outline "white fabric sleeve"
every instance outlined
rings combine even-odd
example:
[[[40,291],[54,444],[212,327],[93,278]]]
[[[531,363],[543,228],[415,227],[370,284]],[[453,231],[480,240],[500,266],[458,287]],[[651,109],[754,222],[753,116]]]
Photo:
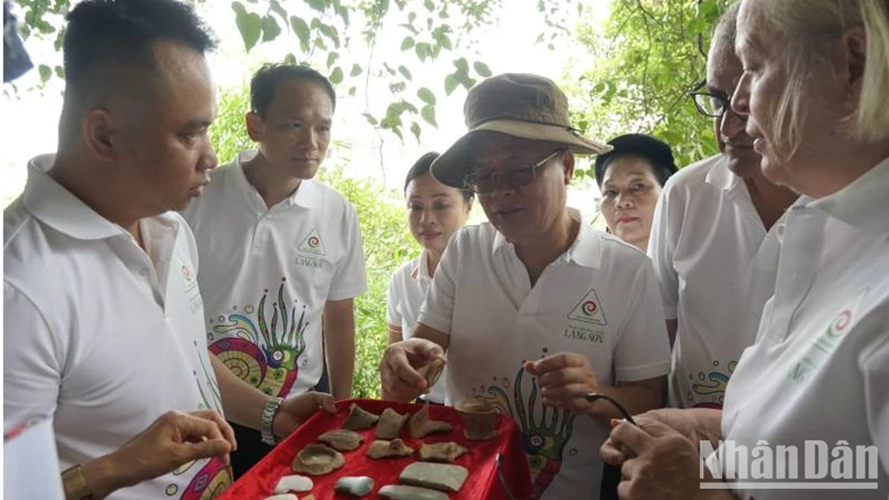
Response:
[[[396,326],[401,330],[403,317],[399,309],[399,305],[403,299],[403,297],[399,297],[399,292],[397,288],[397,282],[399,275],[400,268],[392,275],[387,292],[387,323],[392,326]]]
[[[617,382],[645,380],[665,375],[670,372],[671,358],[670,348],[664,319],[658,294],[657,283],[651,264],[648,259],[642,259],[635,274],[633,290],[627,309],[629,313],[623,326],[618,332],[618,337],[614,353],[614,373]]]
[[[466,230],[461,230],[452,236],[435,272],[424,302],[420,310],[418,322],[446,334],[450,335],[456,294],[456,280],[461,250],[460,241],[465,238],[467,234]]]
[[[66,346],[64,341],[53,334],[42,313],[29,298],[8,283],[4,283],[4,317],[3,326],[4,344],[3,349],[4,367],[4,423],[6,428],[23,423],[29,419],[53,414],[56,409],[62,377],[64,372]]]
[[[339,261],[328,292],[327,300],[332,301],[343,300],[355,297],[365,291],[367,287],[365,261],[359,222],[354,206],[350,203],[346,203],[343,223],[347,230],[345,239],[346,251],[344,257]]]
[[[883,338],[882,343],[869,355],[864,360],[861,367],[863,372],[865,399],[865,409],[870,435],[877,448],[880,460],[886,473],[889,474],[889,388],[886,383],[889,379],[889,307],[882,322],[883,333],[877,338]]]
[[[665,319],[675,319],[679,316],[677,312],[678,300],[678,277],[673,264],[673,256],[676,242],[672,240],[678,232],[677,228],[670,227],[670,219],[671,213],[670,206],[674,193],[669,184],[657,202],[652,223],[652,228],[649,240],[648,254],[653,264],[659,286]]]

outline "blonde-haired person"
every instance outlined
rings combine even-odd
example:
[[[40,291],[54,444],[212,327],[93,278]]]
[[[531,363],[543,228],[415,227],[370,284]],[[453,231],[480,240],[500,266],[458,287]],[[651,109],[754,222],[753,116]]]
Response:
[[[440,154],[436,152],[428,152],[418,159],[407,174],[404,188],[408,211],[408,223],[411,234],[424,249],[419,256],[401,265],[392,276],[387,294],[387,320],[388,346],[411,337],[432,279],[452,235],[466,224],[473,204],[474,193],[445,185],[437,181],[430,173],[430,165]],[[440,376],[438,382],[422,397],[426,400],[438,404],[445,404],[445,376]]]
[[[885,0],[743,0],[739,17],[736,49],[746,70],[731,100],[734,111],[748,116],[747,130],[763,158],[763,171],[771,181],[790,187],[803,196],[791,207],[785,224],[775,294],[764,311],[756,343],[745,351],[729,384],[723,411],[676,410],[638,419],[641,429],[625,423],[616,426],[601,453],[612,464],[622,463],[624,479],[619,488],[622,498],[720,498],[806,500],[845,498],[884,500],[889,496],[889,260],[889,86],[889,6]],[[735,491],[700,490],[699,438],[745,446],[752,458],[775,455],[778,445],[797,452],[797,461],[776,460],[758,476],[748,476]],[[790,476],[808,489],[752,489],[751,481],[773,482]],[[870,484],[873,488],[839,492],[812,481],[812,471],[827,470],[827,480],[846,490]],[[826,462],[814,464],[813,441],[824,449]],[[621,446],[636,453],[633,459],[620,451]],[[710,471],[720,465],[710,458]]]

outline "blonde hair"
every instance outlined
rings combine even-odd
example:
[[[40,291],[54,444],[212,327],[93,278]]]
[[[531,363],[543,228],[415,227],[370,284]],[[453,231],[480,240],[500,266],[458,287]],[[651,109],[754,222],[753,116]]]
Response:
[[[889,48],[889,0],[761,0],[756,3],[761,9],[762,19],[784,35],[785,51],[785,66],[788,72],[788,84],[779,100],[773,125],[774,143],[780,145],[778,155],[790,158],[802,141],[801,132],[806,119],[806,104],[801,98],[805,86],[814,80],[814,74],[827,64],[823,43],[837,40],[850,28],[863,27],[866,39],[866,59],[859,101],[855,110],[844,122],[841,131],[854,140],[862,142],[875,142],[889,138]]]

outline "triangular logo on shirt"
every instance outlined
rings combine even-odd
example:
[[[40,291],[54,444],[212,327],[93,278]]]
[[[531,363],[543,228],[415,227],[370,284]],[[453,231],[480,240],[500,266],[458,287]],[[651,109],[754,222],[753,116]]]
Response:
[[[568,319],[597,325],[604,326],[608,324],[595,289],[591,288],[574,308],[568,316]]]
[[[297,248],[301,251],[318,255],[326,255],[322,238],[317,227],[316,227],[304,238]]]

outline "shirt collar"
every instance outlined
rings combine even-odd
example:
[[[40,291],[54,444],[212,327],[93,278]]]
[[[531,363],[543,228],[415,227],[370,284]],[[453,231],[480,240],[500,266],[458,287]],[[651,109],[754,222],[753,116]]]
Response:
[[[575,240],[566,252],[556,259],[574,263],[584,267],[593,268],[598,268],[601,261],[601,251],[600,236],[595,229],[581,218],[579,231]],[[499,231],[496,231],[493,244],[492,255],[496,255],[501,249],[512,248],[512,243],[507,240]]]
[[[28,163],[28,178],[23,195],[23,203],[30,213],[41,222],[66,235],[81,240],[98,240],[126,234],[123,228],[107,220],[93,210],[73,194],[46,174],[55,162],[55,154],[40,155]]]
[[[705,178],[705,182],[724,191],[731,191],[735,189],[740,185],[746,187],[742,179],[730,171],[728,167],[725,155],[720,155],[716,160],[716,165],[708,171]]]
[[[855,227],[871,232],[877,235],[889,235],[889,187],[889,158],[886,158],[866,173],[844,188],[829,196],[816,200],[807,199],[809,206],[820,210]]]
[[[411,276],[413,279],[421,281],[430,280],[433,278],[429,271],[428,262],[428,252],[424,249],[421,253],[419,257],[416,265],[412,271]]]
[[[299,206],[305,208],[311,208],[316,206],[319,198],[318,193],[318,189],[314,181],[310,179],[305,179],[300,182],[298,189],[286,199],[281,202],[289,206]],[[243,164],[255,158],[258,153],[258,150],[247,150],[238,154],[234,162],[235,166],[235,181],[232,185],[238,190],[247,195],[251,194],[255,196],[261,197],[256,189],[247,179],[243,171]]]

